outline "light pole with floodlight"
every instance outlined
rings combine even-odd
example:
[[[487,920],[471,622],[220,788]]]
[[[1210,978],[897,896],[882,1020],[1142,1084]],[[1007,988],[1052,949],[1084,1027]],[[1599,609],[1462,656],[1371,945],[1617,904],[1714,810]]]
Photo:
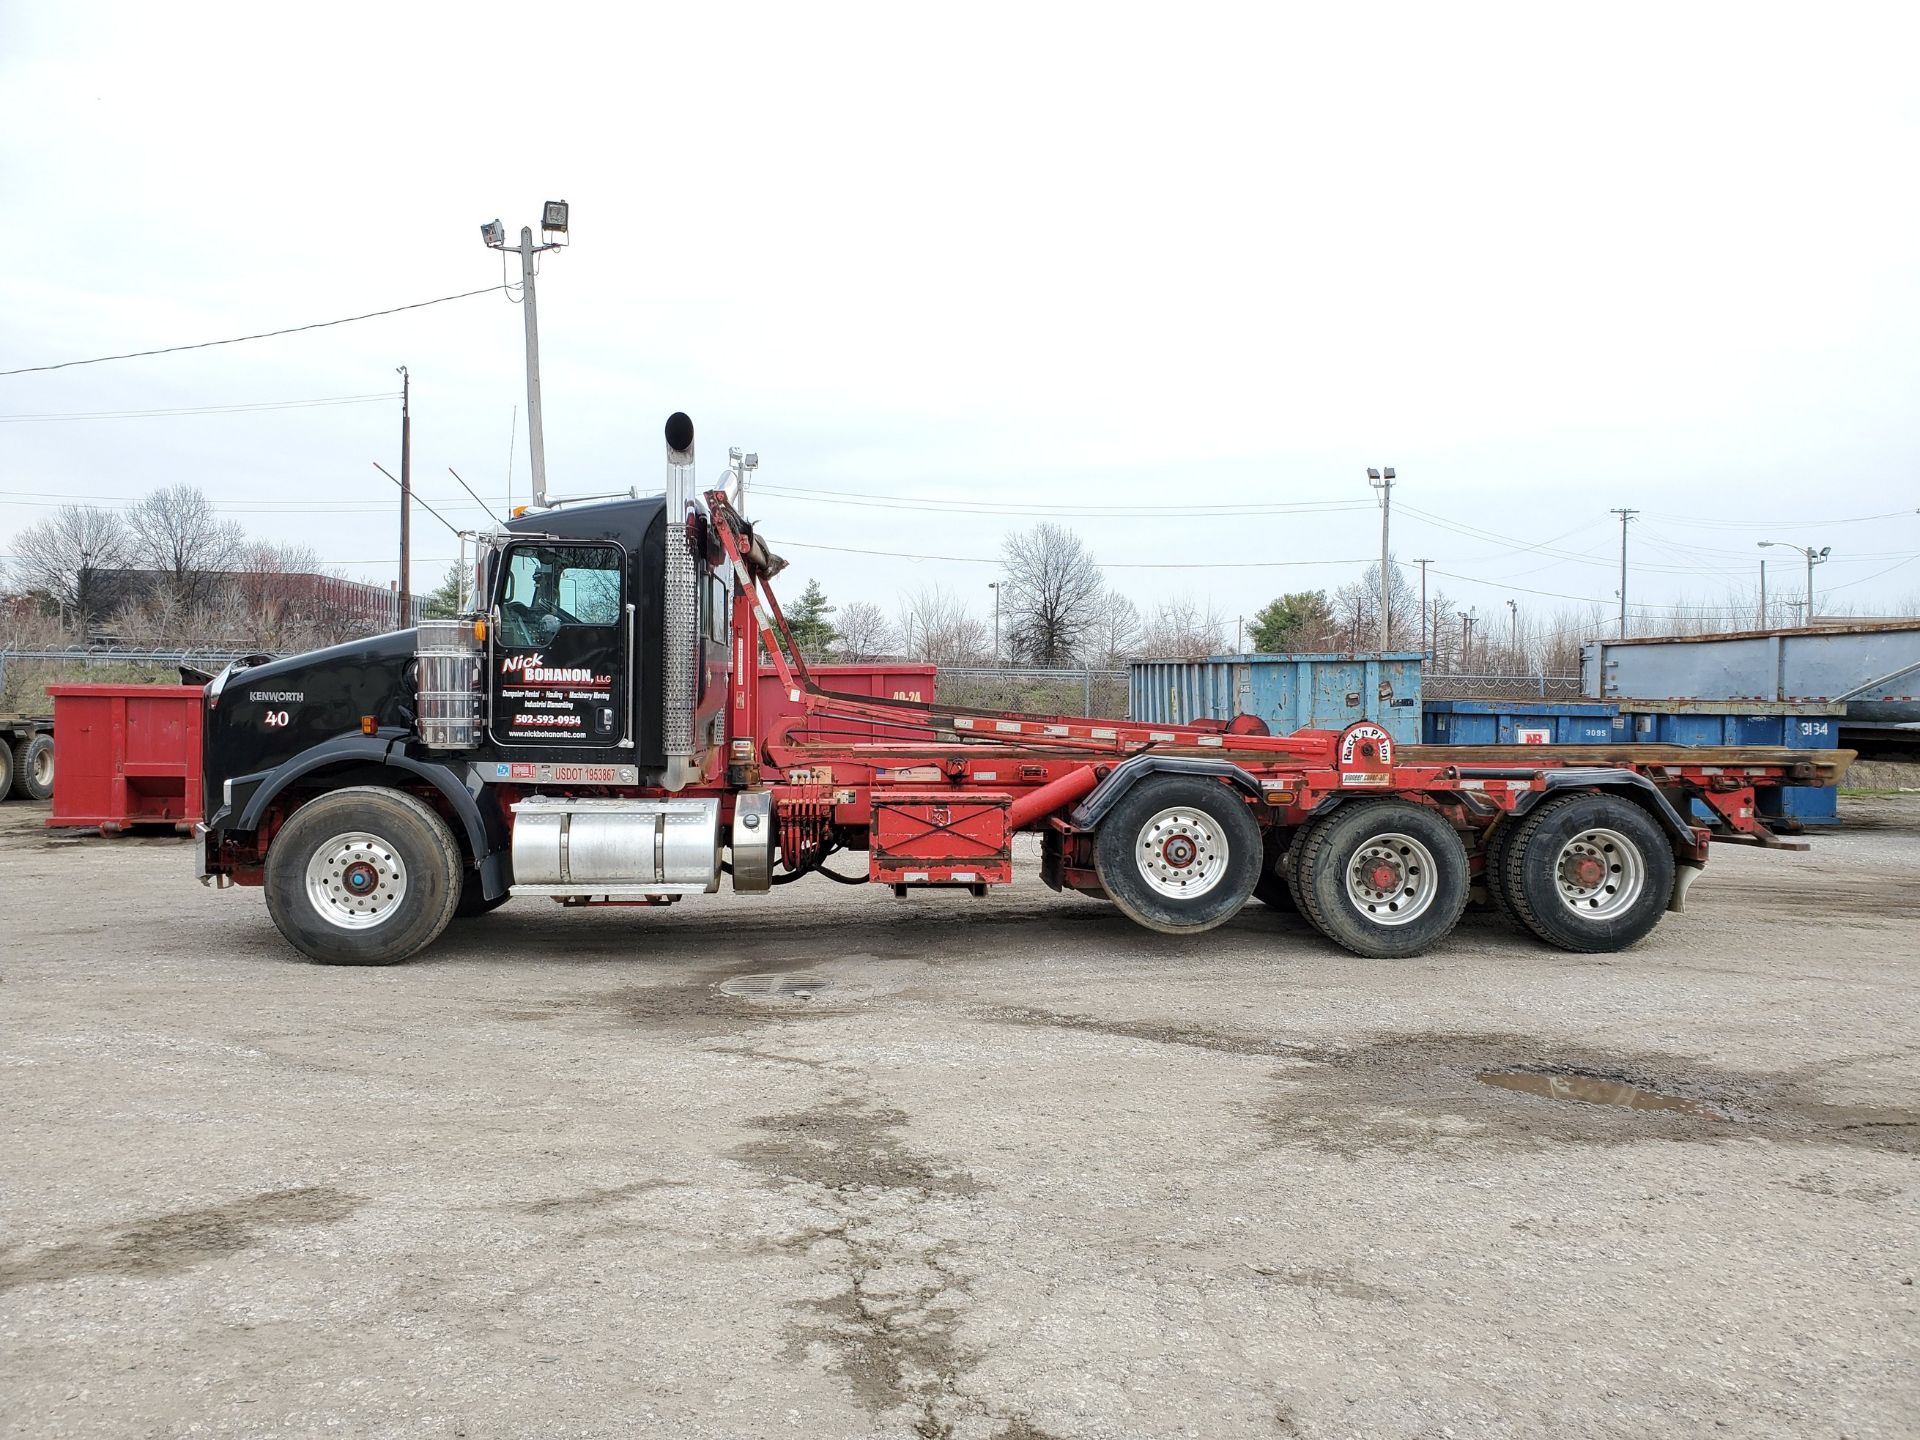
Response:
[[[1777,547],[1799,551],[1806,559],[1806,590],[1803,623],[1810,626],[1815,615],[1813,581],[1813,569],[1816,564],[1825,562],[1830,555],[1831,547],[1821,547],[1803,546],[1786,542],[1761,541],[1756,543],[1762,548]]]
[[[520,245],[506,246],[504,228],[498,219],[482,225],[483,240],[490,248],[522,256],[522,304],[524,308],[530,454],[533,506],[540,509],[547,506],[538,360],[537,320],[535,289],[535,256],[545,251],[566,246],[570,208],[565,200],[544,202],[542,214],[542,243],[534,245],[531,227],[522,227]],[[553,235],[561,236],[558,241],[547,238]]]

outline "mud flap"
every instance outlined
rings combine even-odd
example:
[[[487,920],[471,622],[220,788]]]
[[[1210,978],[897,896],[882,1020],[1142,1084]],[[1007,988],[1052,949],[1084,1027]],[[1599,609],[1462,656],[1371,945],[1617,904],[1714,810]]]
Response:
[[[1674,883],[1667,909],[1668,913],[1685,914],[1687,894],[1704,870],[1701,865],[1684,861],[1676,861]]]

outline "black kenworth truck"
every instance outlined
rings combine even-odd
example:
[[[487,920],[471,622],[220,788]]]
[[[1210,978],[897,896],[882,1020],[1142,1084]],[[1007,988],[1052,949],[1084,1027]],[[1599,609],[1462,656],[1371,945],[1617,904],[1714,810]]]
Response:
[[[705,772],[721,731],[729,653],[730,568],[709,534],[704,504],[691,491],[692,426],[670,434],[674,500],[687,515],[686,544],[666,545],[668,495],[637,496],[523,513],[474,541],[466,615],[290,657],[232,664],[207,686],[204,736],[205,822],[196,833],[200,875],[215,882],[264,885],[272,918],[288,941],[315,959],[345,963],[389,963],[417,952],[456,914],[481,914],[505,901],[513,884],[511,818],[489,787],[517,796],[537,788],[677,791]],[[680,894],[690,877],[649,875],[648,896]],[[668,635],[692,662],[666,663]],[[709,867],[693,866],[701,891],[710,888]]]

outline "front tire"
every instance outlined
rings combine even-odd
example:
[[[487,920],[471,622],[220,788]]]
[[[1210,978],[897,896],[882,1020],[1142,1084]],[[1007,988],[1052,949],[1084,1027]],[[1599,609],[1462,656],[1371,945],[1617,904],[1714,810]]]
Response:
[[[454,919],[471,919],[485,915],[507,903],[511,896],[507,893],[489,900],[485,895],[477,868],[469,867],[464,870],[461,891],[454,913]]]
[[[269,912],[284,938],[308,958],[323,964],[391,965],[410,958],[442,934],[461,897],[464,861],[447,825],[426,803],[405,792],[375,787],[356,787],[325,794],[299,808],[270,844],[264,883]]]
[[[1534,936],[1560,949],[1581,953],[1609,953],[1626,949],[1644,938],[1660,921],[1673,891],[1675,862],[1667,836],[1643,808],[1614,794],[1579,794],[1548,801],[1523,820],[1502,854],[1503,892],[1514,919]]]
[[[1211,929],[1237,913],[1252,893],[1262,869],[1262,831],[1239,793],[1216,779],[1159,774],[1134,785],[1100,824],[1094,843],[1095,868],[1109,896],[1126,915],[1142,926],[1167,934],[1191,934]]]
[[[1465,846],[1450,824],[1434,811],[1411,802],[1381,799],[1346,804],[1311,825],[1295,843],[1290,874],[1299,908],[1322,933],[1348,951],[1370,958],[1405,958],[1422,954],[1453,931],[1467,903],[1471,871]]]

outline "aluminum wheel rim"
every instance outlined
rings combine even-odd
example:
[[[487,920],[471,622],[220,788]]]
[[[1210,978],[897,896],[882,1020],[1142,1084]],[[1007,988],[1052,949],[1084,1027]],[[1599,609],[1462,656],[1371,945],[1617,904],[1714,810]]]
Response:
[[[1437,868],[1431,851],[1423,842],[1406,833],[1393,832],[1372,836],[1357,846],[1344,872],[1347,898],[1360,914],[1376,924],[1395,927],[1411,923],[1430,910],[1438,890]]]
[[[317,846],[306,868],[306,886],[310,903],[323,920],[341,929],[366,930],[383,924],[394,915],[407,892],[407,872],[403,861],[387,841],[370,833],[357,831],[339,834]]]
[[[1192,806],[1167,807],[1149,818],[1140,828],[1135,849],[1137,867],[1146,884],[1157,893],[1174,899],[1189,899],[1204,895],[1217,886],[1225,875],[1230,859],[1230,845],[1223,828],[1213,817]]]
[[[1619,832],[1602,827],[1581,831],[1564,844],[1555,860],[1553,874],[1556,891],[1563,906],[1584,919],[1607,919],[1631,909],[1645,890],[1647,867],[1638,845]]]
[[[50,787],[53,781],[54,761],[54,751],[49,747],[41,747],[29,755],[29,766],[30,779],[35,786],[41,788]]]

